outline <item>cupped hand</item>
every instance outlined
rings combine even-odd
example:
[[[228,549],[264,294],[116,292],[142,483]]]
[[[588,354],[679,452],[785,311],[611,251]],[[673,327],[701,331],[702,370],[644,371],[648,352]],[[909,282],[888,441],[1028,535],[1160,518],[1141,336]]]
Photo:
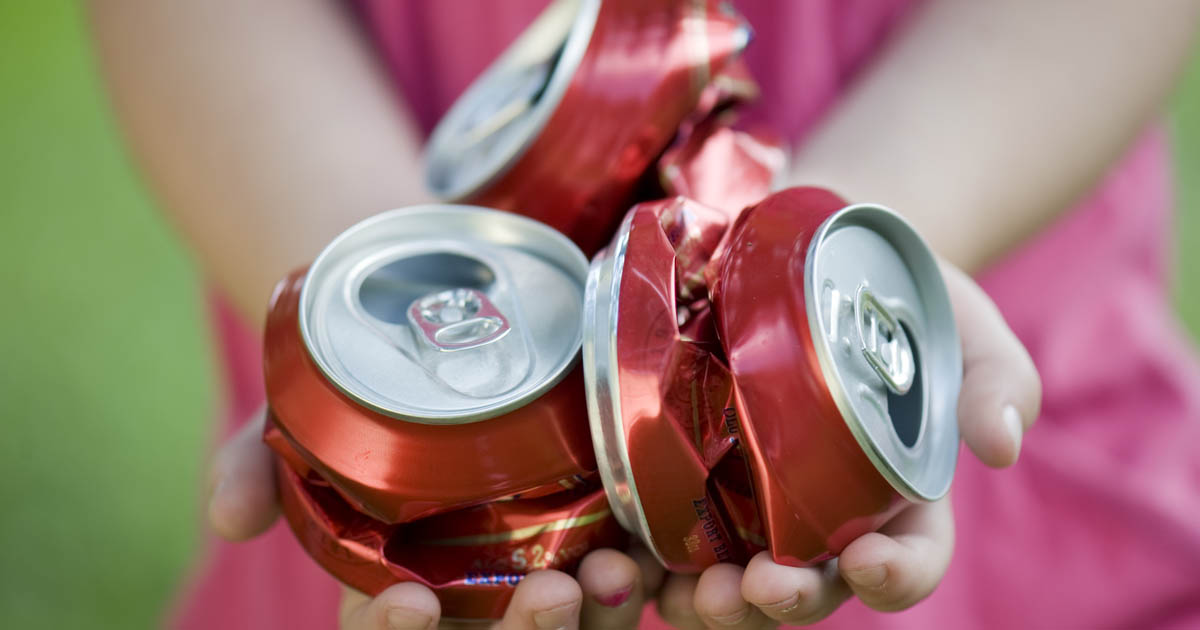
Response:
[[[601,548],[584,557],[575,579],[559,571],[538,571],[522,579],[503,618],[489,627],[499,630],[518,630],[550,628],[621,630],[635,627],[647,596],[656,592],[663,579],[663,570],[645,550],[633,550],[628,554]],[[272,451],[261,441],[266,414],[260,413],[216,452],[211,469],[208,517],[211,527],[221,536],[234,542],[253,538],[269,528],[280,514]],[[430,589],[418,583],[395,584],[373,598],[345,588],[338,616],[341,630],[410,630],[436,628],[477,628],[488,624],[470,624],[441,619],[440,603]]]
[[[582,561],[576,580],[558,571],[540,571],[522,580],[503,619],[492,626],[504,630],[547,628],[617,629],[635,627],[645,600],[657,596],[660,614],[677,628],[772,628],[780,623],[805,624],[824,618],[852,595],[879,611],[906,609],[930,594],[945,574],[953,548],[954,523],[948,498],[930,504],[917,504],[900,513],[877,532],[860,537],[845,548],[838,559],[819,567],[785,567],[772,562],[768,553],[760,553],[744,568],[727,564],[714,565],[698,576],[667,575],[642,548],[626,554],[606,549],[594,551]],[[942,266],[963,344],[964,378],[958,408],[961,437],[978,458],[988,466],[1007,467],[1017,460],[1023,435],[1039,414],[1041,383],[1029,355],[1008,327],[993,303],[967,275],[948,265]],[[209,520],[216,533],[235,541],[254,537],[270,526],[279,514],[271,451],[262,443],[263,413],[217,452],[212,468]],[[414,582],[392,586],[374,598],[346,589],[339,615],[342,630],[452,628],[457,624],[440,620],[440,605],[431,590]]]
[[[818,567],[797,568],[778,565],[763,551],[744,568],[727,564],[712,566],[699,576],[668,576],[658,600],[660,615],[679,628],[717,628],[750,629],[772,628],[781,623],[810,624],[827,616],[852,595],[879,611],[894,611],[910,607],[932,593],[948,568],[954,542],[954,525],[949,496],[937,502],[909,506],[878,531],[855,539],[835,560]],[[1017,459],[1024,434],[1038,416],[1041,398],[1041,382],[1031,359],[984,291],[961,271],[945,263],[941,266],[963,344],[964,374],[958,407],[960,434],[975,456],[988,466],[1000,468],[1012,465]]]

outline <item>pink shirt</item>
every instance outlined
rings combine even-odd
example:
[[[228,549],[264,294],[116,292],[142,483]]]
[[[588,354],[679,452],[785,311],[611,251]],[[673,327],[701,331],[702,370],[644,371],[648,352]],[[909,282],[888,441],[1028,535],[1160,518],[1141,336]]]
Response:
[[[934,595],[906,612],[882,615],[850,601],[821,626],[834,628],[1023,627],[1200,627],[1200,388],[1200,365],[1171,313],[1168,297],[1170,186],[1166,142],[1159,129],[1149,130],[1085,201],[980,279],[1033,356],[1045,383],[1044,411],[1013,470],[991,471],[963,452],[953,492],[959,542],[948,574]],[[748,115],[796,142],[837,100],[856,69],[869,60],[915,3],[904,0],[757,1],[736,3],[757,31],[746,57],[764,93]],[[360,16],[418,124],[427,133],[466,85],[530,22],[547,0],[406,2],[359,0]],[[336,583],[306,557],[282,522],[259,540],[235,546],[215,541],[179,612],[178,625],[184,628],[336,628]],[[245,418],[262,400],[258,339],[215,300],[214,316],[225,359],[231,418]],[[663,627],[649,618],[643,628]]]

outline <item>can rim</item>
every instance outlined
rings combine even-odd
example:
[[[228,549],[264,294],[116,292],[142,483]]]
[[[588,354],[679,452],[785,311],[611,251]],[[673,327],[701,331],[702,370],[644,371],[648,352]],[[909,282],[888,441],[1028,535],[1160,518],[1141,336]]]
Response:
[[[618,325],[620,288],[630,231],[635,212],[629,212],[623,220],[610,246],[600,251],[591,262],[584,291],[583,359],[585,394],[593,444],[596,451],[596,462],[605,492],[615,517],[625,529],[638,535],[660,564],[667,565],[657,548],[632,474],[621,409],[616,330]]]
[[[881,442],[870,435],[852,404],[835,362],[832,348],[824,339],[818,308],[806,308],[809,327],[819,364],[830,394],[851,433],[874,466],[893,488],[906,499],[913,502],[936,501],[948,492],[953,478],[958,454],[957,395],[962,380],[962,351],[956,325],[952,314],[939,322],[940,335],[953,341],[936,353],[946,365],[953,366],[948,373],[940,374],[942,388],[955,394],[947,401],[942,401],[942,409],[929,411],[928,423],[939,423],[936,432],[926,425],[915,443],[909,448],[897,439]],[[804,297],[807,304],[818,305],[817,250],[835,230],[847,225],[865,226],[881,234],[880,227],[890,230],[900,238],[884,237],[924,282],[931,295],[938,303],[933,305],[936,312],[952,313],[947,291],[937,262],[928,246],[909,222],[889,207],[870,203],[860,203],[844,207],[826,219],[818,228],[809,245],[805,259],[804,282]],[[915,464],[924,460],[927,465],[921,469]]]
[[[601,6],[601,0],[579,0],[579,6],[563,45],[562,51],[541,96],[534,106],[533,120],[524,138],[503,148],[497,157],[489,159],[489,167],[472,170],[462,169],[452,148],[461,137],[461,131],[470,117],[474,106],[490,88],[490,78],[512,64],[516,42],[475,79],[436,125],[427,144],[425,180],[427,187],[444,200],[460,200],[498,180],[520,159],[541,133],[557,109],[583,59],[592,37]],[[470,172],[468,177],[445,176],[448,171]],[[517,42],[530,30],[526,29]],[[541,14],[553,9],[553,4]]]
[[[586,277],[588,262],[582,251],[566,236],[538,221],[515,214],[477,206],[449,204],[422,204],[385,211],[361,221],[346,229],[326,245],[308,268],[300,290],[297,318],[301,336],[307,354],[327,381],[356,403],[381,414],[406,421],[434,425],[465,424],[489,419],[522,407],[550,390],[565,378],[580,361],[580,349],[583,339],[583,330],[581,325],[572,343],[573,349],[548,372],[549,376],[536,386],[498,404],[472,409],[441,413],[433,410],[420,414],[406,413],[385,407],[359,394],[351,383],[329,365],[325,359],[312,324],[314,293],[314,278],[341,253],[342,245],[362,232],[399,218],[428,216],[432,220],[444,220],[454,217],[487,217],[487,221],[507,223],[520,233],[534,233],[549,246],[529,251],[559,265],[573,278],[580,281]]]

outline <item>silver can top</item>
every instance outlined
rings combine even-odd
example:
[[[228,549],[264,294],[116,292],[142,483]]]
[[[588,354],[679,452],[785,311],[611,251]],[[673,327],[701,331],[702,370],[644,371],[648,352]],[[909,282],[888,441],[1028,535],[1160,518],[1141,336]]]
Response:
[[[911,226],[893,211],[878,205],[858,204],[842,209],[826,220],[811,241],[805,261],[805,298],[810,329],[821,368],[838,409],[861,447],[892,486],[909,500],[936,500],[949,490],[958,454],[957,401],[962,378],[962,351],[949,299],[938,265],[928,247]]]
[[[325,377],[350,398],[371,409],[400,419],[432,424],[467,423],[497,416],[527,404],[561,380],[577,362],[582,339],[582,295],[588,264],[582,252],[564,236],[545,225],[517,215],[472,206],[424,205],[389,211],[360,222],[342,233],[322,251],[310,268],[300,293],[299,324],[308,352]]]
[[[444,199],[462,199],[502,175],[524,152],[541,131],[556,109],[587,49],[600,7],[600,0],[555,0],[522,34],[458,99],[434,129],[426,150],[426,184],[435,194]]]

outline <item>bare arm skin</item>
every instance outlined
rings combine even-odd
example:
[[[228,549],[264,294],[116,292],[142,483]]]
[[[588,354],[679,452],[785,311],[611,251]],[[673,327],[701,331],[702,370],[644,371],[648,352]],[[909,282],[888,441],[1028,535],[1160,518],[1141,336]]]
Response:
[[[913,20],[796,154],[790,181],[829,186],[855,200],[881,202],[897,209],[911,219],[941,255],[966,270],[975,271],[1020,244],[1087,192],[1161,109],[1184,65],[1200,19],[1200,2],[1189,0],[1130,2],[1126,0],[935,0],[914,14]]]
[[[200,267],[226,292],[249,322],[262,323],[272,285],[289,270],[307,263],[336,234],[358,220],[386,209],[424,201],[417,133],[345,4],[327,0],[207,0],[201,1],[107,0],[92,2],[89,10],[101,65],[117,113],[148,184],[199,256]]]
[[[1184,61],[1200,15],[1197,0],[1126,1],[937,0],[917,14],[916,19],[797,154],[791,181],[827,185],[857,200],[879,200],[903,211],[949,261],[975,271],[1038,230],[1090,188],[1159,109]],[[261,321],[269,288],[284,272],[309,260],[329,238],[358,219],[386,208],[423,200],[417,135],[344,7],[330,0],[190,3],[114,0],[95,4],[91,11],[103,69],[111,86],[116,109],[151,186],[192,243],[204,268],[252,321]]]

